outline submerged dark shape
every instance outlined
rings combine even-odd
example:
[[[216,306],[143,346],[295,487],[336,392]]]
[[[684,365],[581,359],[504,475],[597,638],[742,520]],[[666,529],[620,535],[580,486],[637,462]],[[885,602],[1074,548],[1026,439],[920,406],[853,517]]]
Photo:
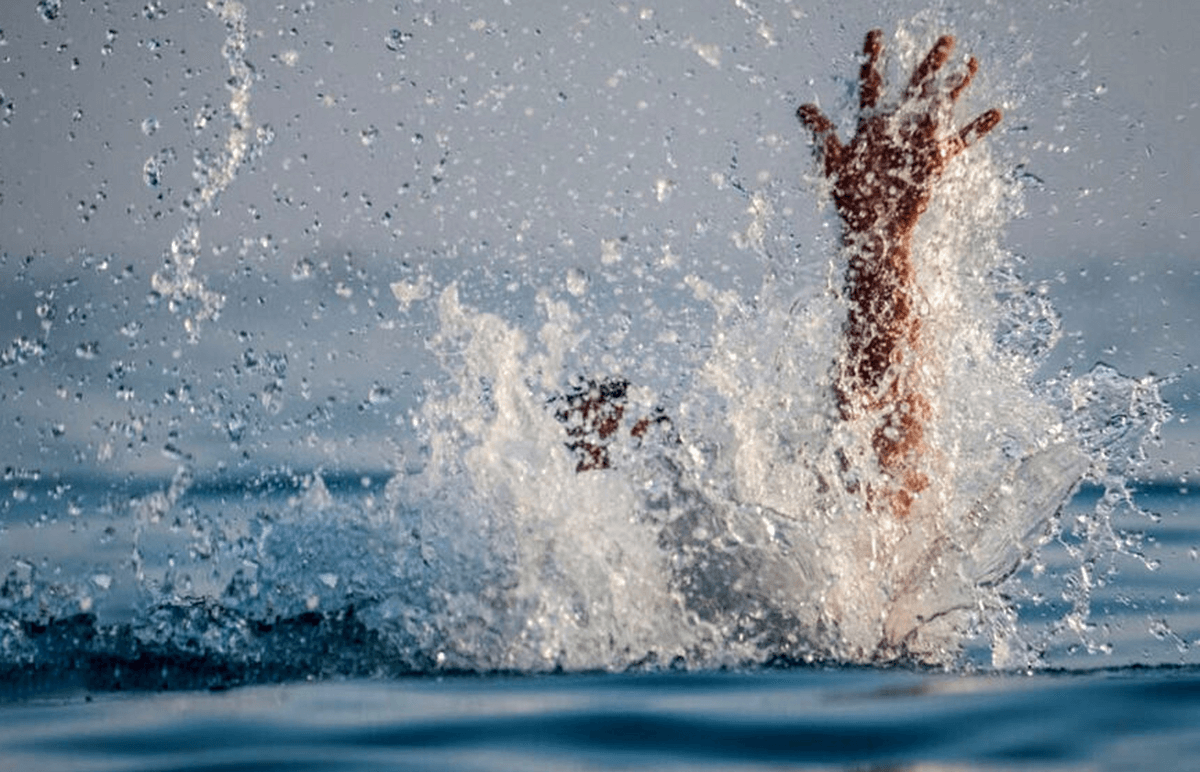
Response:
[[[832,122],[813,103],[800,106],[797,118],[813,132],[823,159],[823,171],[832,183],[835,206],[843,224],[842,239],[849,258],[844,291],[850,307],[844,337],[844,349],[835,386],[843,420],[869,419],[875,426],[871,441],[881,470],[892,479],[886,490],[867,490],[874,506],[887,506],[896,517],[907,517],[915,499],[931,484],[925,468],[925,423],[932,413],[920,370],[933,356],[922,344],[916,275],[912,254],[913,232],[947,163],[1000,123],[1001,114],[996,108],[981,114],[957,132],[945,129],[951,110],[978,70],[977,59],[969,58],[965,72],[948,80],[937,77],[952,52],[954,37],[942,35],[912,75],[897,104],[881,107],[883,82],[879,67],[883,49],[881,30],[873,30],[866,35],[863,52],[866,58],[860,73],[860,113],[854,138],[846,145],[838,139]]]

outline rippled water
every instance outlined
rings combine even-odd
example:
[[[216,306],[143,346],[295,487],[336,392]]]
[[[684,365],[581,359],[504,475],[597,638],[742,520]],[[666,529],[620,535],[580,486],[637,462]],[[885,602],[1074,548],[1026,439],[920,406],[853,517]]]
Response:
[[[1046,673],[1030,676],[945,675],[847,668],[696,674],[428,678],[258,686],[231,692],[47,697],[16,705],[0,705],[0,747],[7,769],[163,770],[260,769],[337,770],[380,769],[548,770],[553,769],[969,769],[1190,769],[1200,740],[1200,676],[1194,667]]]
[[[864,667],[771,654],[756,660],[733,642],[726,662],[643,659],[601,674],[462,673],[463,660],[439,658],[437,630],[426,639],[395,623],[391,603],[437,608],[429,586],[396,580],[395,548],[377,527],[393,473],[266,474],[251,484],[234,481],[8,481],[4,496],[3,547],[9,571],[2,586],[0,756],[13,769],[575,769],[958,768],[1089,769],[1188,768],[1198,746],[1200,614],[1196,603],[1200,500],[1180,485],[1131,485],[1134,506],[1118,511],[1112,524],[1120,543],[1083,563],[1092,574],[1086,596],[1077,592],[1087,535],[1070,524],[1093,519],[1105,490],[1085,486],[1061,515],[1061,529],[1004,587],[1021,638],[1038,657],[1019,672],[992,669],[994,639],[981,629],[949,671],[916,666]],[[219,536],[205,530],[221,524],[237,527]]]

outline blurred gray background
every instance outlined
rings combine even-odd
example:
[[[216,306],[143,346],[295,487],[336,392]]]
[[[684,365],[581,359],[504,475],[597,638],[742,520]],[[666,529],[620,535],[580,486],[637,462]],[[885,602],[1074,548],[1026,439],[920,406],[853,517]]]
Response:
[[[247,1],[245,60],[253,67],[248,129],[261,139],[199,223],[201,253],[193,275],[226,299],[219,316],[188,333],[183,320],[199,306],[185,299],[176,309],[151,286],[186,218],[185,199],[198,185],[193,172],[218,162],[231,128],[230,65],[221,50],[232,31],[206,2],[20,1],[0,5],[0,423],[8,432],[0,463],[12,475],[167,473],[185,461],[211,475],[274,467],[388,469],[403,463],[409,413],[434,373],[424,346],[432,317],[423,301],[403,308],[390,286],[440,286],[459,276],[466,300],[536,330],[535,288],[561,293],[628,353],[626,372],[672,353],[657,346],[664,328],[676,333],[674,346],[701,350],[702,312],[673,301],[689,273],[752,296],[767,269],[824,275],[825,265],[797,265],[822,254],[828,216],[815,197],[810,148],[793,115],[797,104],[816,99],[835,112],[852,92],[863,32],[925,14],[959,35],[961,49],[979,56],[983,72],[967,98],[973,111],[1001,103],[1007,116],[990,141],[1003,167],[1026,182],[1026,213],[1008,227],[1007,243],[1058,305],[1066,334],[1047,369],[1083,371],[1102,360],[1131,375],[1177,376],[1165,390],[1177,414],[1143,471],[1148,478],[1188,478],[1200,462],[1190,408],[1197,391],[1200,175],[1195,149],[1200,61],[1193,49],[1200,13],[1193,2],[854,2],[835,4],[736,0],[520,3]],[[745,244],[752,193],[763,192],[777,208],[761,250]],[[661,315],[638,328],[649,298]]]

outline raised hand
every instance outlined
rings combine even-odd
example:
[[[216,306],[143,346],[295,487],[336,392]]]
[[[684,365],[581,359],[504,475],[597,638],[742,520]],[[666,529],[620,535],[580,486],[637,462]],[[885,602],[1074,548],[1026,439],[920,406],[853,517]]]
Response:
[[[880,235],[898,236],[911,230],[928,203],[934,182],[951,159],[992,129],[1001,120],[1001,113],[994,109],[983,113],[957,132],[943,132],[940,125],[950,117],[950,110],[976,74],[979,62],[971,57],[966,72],[950,83],[938,84],[938,73],[948,60],[954,45],[953,36],[941,36],[913,74],[898,103],[888,108],[879,108],[882,86],[879,64],[883,51],[881,30],[873,30],[867,35],[864,47],[865,60],[860,73],[860,114],[856,134],[848,146],[840,142],[829,119],[813,104],[804,104],[797,111],[798,117],[814,134],[822,149],[825,174],[834,179],[834,197],[839,213],[847,227],[847,236],[881,230]]]
[[[953,107],[978,70],[978,61],[970,57],[964,72],[953,78],[938,77],[954,46],[953,36],[941,36],[917,68],[896,103],[882,107],[882,31],[868,32],[863,49],[865,59],[860,72],[860,113],[854,138],[846,145],[838,139],[832,122],[812,103],[797,109],[798,119],[813,132],[843,225],[843,241],[849,254],[845,288],[849,306],[845,350],[836,388],[843,419],[872,416],[878,419],[872,442],[881,469],[892,479],[885,496],[896,516],[907,516],[916,496],[929,485],[922,468],[924,424],[931,413],[914,365],[921,354],[920,335],[921,321],[916,312],[916,279],[910,244],[918,218],[927,208],[934,185],[950,161],[997,125],[1002,113],[994,109],[984,112],[958,131],[946,129]]]

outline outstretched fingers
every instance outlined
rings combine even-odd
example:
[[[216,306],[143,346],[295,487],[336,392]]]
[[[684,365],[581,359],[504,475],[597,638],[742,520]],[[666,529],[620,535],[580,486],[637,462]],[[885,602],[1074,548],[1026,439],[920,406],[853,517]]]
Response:
[[[905,97],[911,97],[919,92],[923,98],[931,93],[935,75],[944,65],[949,58],[954,45],[954,37],[949,35],[944,35],[938,39],[925,58],[914,71],[905,93]]]
[[[821,111],[815,104],[804,104],[797,109],[797,118],[814,134],[814,139],[821,145],[826,175],[834,172],[840,164],[842,151],[842,145],[836,134],[834,124]]]
[[[963,151],[998,125],[1002,118],[1002,112],[997,109],[991,109],[978,116],[966,126],[954,137],[948,141],[947,152],[947,157],[952,157]]]
[[[863,54],[867,57],[860,70],[860,108],[869,109],[875,107],[881,94],[883,81],[878,65],[883,51],[882,30],[876,29],[868,32],[864,43]]]
[[[978,60],[973,56],[967,61],[967,71],[949,93],[949,99],[952,104],[958,100],[961,94],[970,84],[978,71],[979,65]]]

